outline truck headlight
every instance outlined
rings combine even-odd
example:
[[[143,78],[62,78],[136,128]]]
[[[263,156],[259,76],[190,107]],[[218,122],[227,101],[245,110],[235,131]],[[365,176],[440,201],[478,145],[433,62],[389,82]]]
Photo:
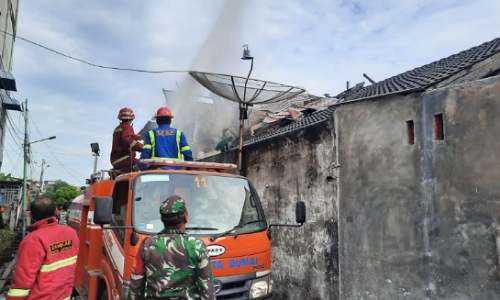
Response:
[[[250,288],[250,292],[249,299],[253,299],[262,297],[267,295],[272,292],[272,289],[273,281],[271,280],[269,275],[267,275],[253,280]]]

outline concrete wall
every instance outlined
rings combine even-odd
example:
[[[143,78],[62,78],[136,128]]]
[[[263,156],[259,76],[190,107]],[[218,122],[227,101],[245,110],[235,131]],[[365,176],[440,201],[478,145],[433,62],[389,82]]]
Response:
[[[307,222],[300,228],[274,227],[272,232],[274,288],[279,299],[338,299],[337,198],[337,178],[334,124],[325,122],[317,125],[245,147],[243,156],[245,171],[260,195],[269,223],[284,223],[295,224],[295,202],[300,199],[306,203],[307,211]],[[236,163],[237,152],[228,152],[205,159],[213,161]]]
[[[500,161],[497,156],[500,151],[500,100],[500,76],[403,97],[397,96],[339,105],[336,110],[339,168],[339,211],[340,299],[500,299],[500,288],[497,220],[500,216]],[[444,140],[435,140],[435,117],[438,113],[443,115]],[[407,122],[411,119],[414,123],[415,144],[409,145],[407,139]]]

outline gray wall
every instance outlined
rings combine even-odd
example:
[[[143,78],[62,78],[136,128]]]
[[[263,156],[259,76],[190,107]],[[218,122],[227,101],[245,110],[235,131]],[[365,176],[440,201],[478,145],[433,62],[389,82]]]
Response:
[[[500,215],[500,161],[497,156],[500,151],[500,100],[500,76],[490,78],[404,97],[397,96],[339,105],[334,113],[338,131],[339,183],[339,211],[340,299],[500,299],[497,219]],[[444,114],[444,140],[434,140],[434,118],[435,114]],[[406,121],[414,120],[415,145],[407,144]]]
[[[308,222],[302,228],[273,228],[273,276],[278,299],[500,299],[499,252],[500,238],[497,219],[500,214],[500,161],[495,155],[500,152],[500,124],[497,120],[500,113],[500,76],[404,96],[398,95],[337,105],[333,118],[328,121],[245,147],[244,165],[247,175],[259,192],[270,222],[294,223],[294,203],[299,199],[307,202]],[[444,140],[434,140],[435,114],[443,114]],[[235,163],[237,154],[234,150],[206,159]],[[414,121],[415,144],[407,143],[407,122]]]
[[[324,122],[302,130],[288,133],[244,148],[244,164],[248,177],[256,188],[263,203],[269,223],[284,223],[295,224],[295,202],[300,199],[306,203],[307,211],[307,222],[300,228],[272,227],[273,269],[274,288],[279,299],[338,299],[338,289],[337,192],[336,154],[333,123]],[[228,152],[206,159],[212,161],[236,163],[236,152]]]

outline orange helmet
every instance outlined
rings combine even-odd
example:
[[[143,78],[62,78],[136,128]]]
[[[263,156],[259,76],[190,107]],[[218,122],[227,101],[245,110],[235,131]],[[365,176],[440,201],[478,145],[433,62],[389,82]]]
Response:
[[[131,109],[127,107],[120,109],[120,110],[117,118],[121,120],[131,120],[135,119],[135,115],[132,109]]]
[[[168,107],[164,106],[159,108],[155,116],[155,118],[161,117],[165,117],[174,118],[171,111]]]

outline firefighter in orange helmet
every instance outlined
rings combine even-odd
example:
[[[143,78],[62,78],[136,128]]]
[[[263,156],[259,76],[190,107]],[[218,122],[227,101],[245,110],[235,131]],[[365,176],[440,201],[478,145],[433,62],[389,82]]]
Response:
[[[121,122],[115,129],[113,133],[113,140],[112,149],[110,157],[111,165],[112,163],[114,169],[124,172],[128,172],[137,170],[138,160],[136,157],[136,151],[141,151],[144,145],[139,141],[143,137],[136,135],[132,126],[132,122],[135,118],[135,115],[132,109],[126,107],[121,109],[118,114],[118,118]]]
[[[191,149],[187,142],[185,135],[179,130],[170,126],[171,121],[174,117],[172,113],[168,107],[164,106],[159,108],[155,116],[158,128],[149,131],[145,137],[144,147],[141,153],[140,159],[148,159],[150,158],[174,160],[181,161],[183,157],[185,161],[193,161],[193,157]],[[146,169],[148,166],[144,164],[140,163],[138,167],[142,170]],[[166,166],[162,169],[178,169],[181,167],[174,167]]]

